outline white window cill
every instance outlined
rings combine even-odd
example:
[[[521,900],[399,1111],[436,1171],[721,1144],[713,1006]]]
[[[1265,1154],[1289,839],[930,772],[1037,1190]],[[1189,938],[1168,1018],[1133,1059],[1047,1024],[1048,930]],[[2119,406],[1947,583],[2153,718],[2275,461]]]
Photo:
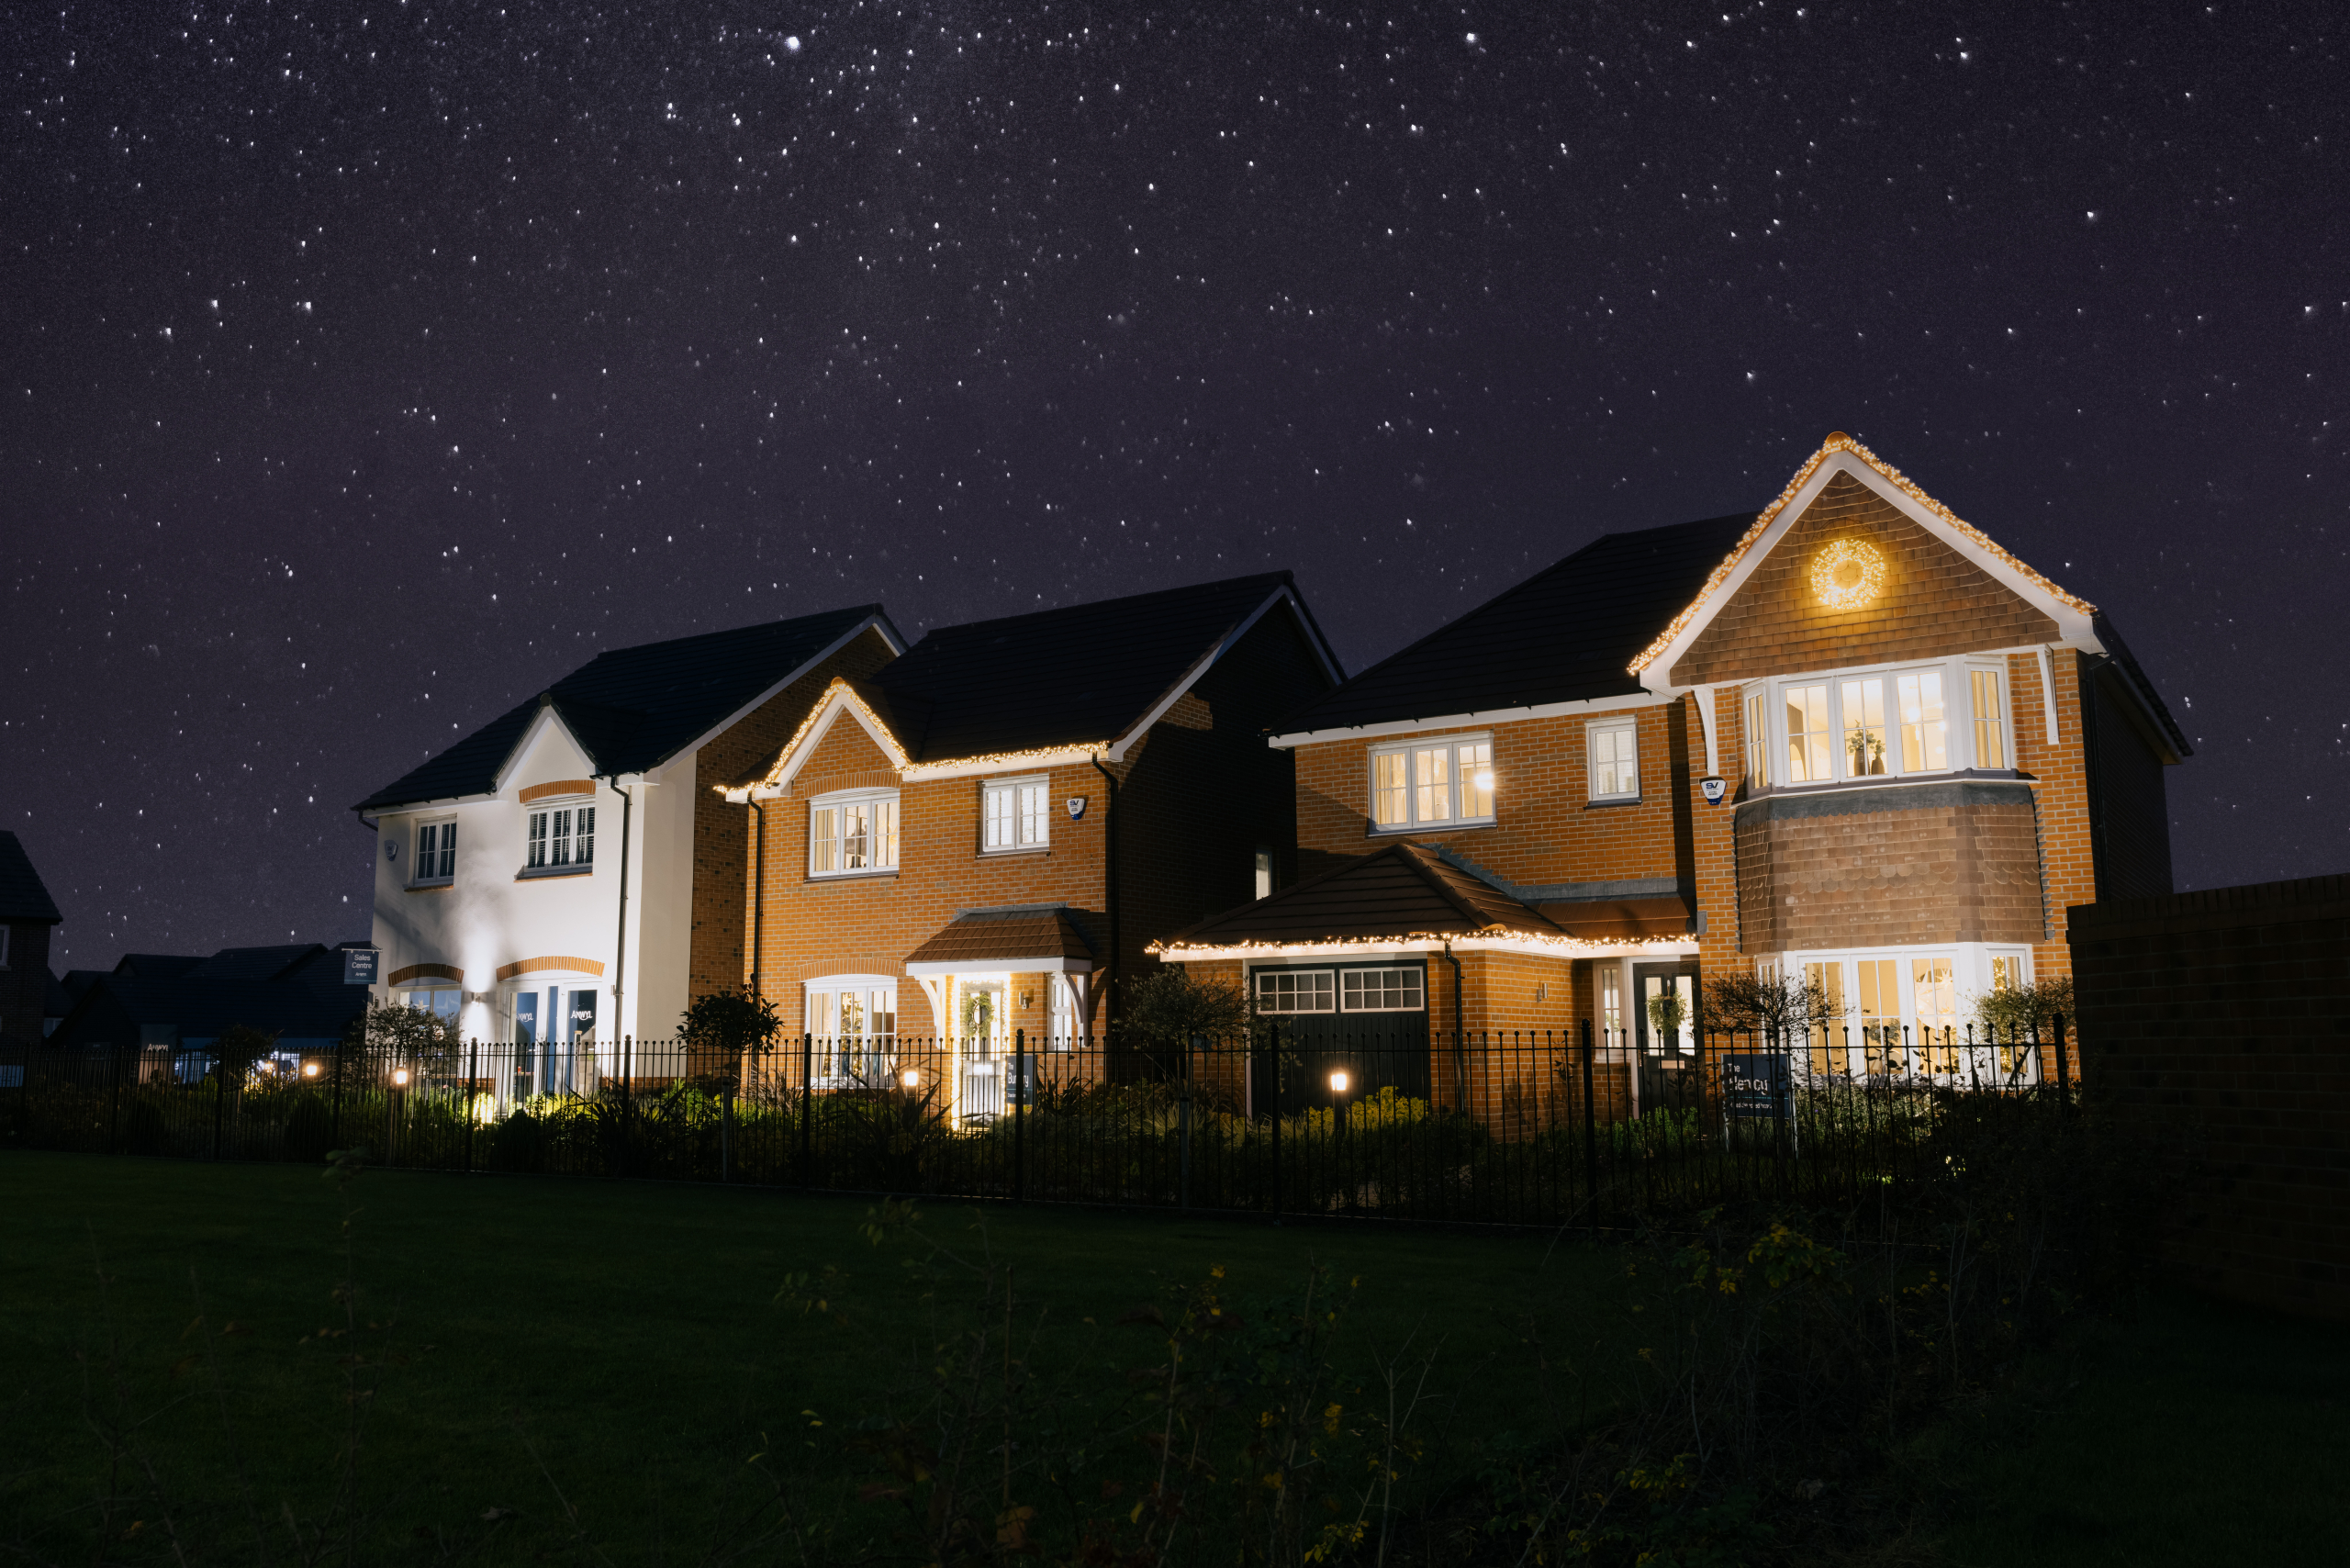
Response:
[[[1597,802],[1638,801],[1640,795],[1636,717],[1629,715],[1590,722],[1585,728],[1589,800]]]

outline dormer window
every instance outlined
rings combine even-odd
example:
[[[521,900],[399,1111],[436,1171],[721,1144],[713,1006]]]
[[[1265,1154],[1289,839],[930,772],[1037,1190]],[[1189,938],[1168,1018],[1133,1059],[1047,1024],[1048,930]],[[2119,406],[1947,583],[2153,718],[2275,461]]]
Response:
[[[415,844],[411,879],[414,885],[427,885],[451,882],[453,878],[456,848],[457,823],[453,818],[418,823],[415,830]]]

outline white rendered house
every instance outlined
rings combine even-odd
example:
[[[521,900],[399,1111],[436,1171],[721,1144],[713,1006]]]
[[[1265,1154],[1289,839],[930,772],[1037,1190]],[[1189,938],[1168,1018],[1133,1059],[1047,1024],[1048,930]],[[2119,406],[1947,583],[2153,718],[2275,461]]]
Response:
[[[374,939],[381,954],[375,994],[454,1017],[466,1036],[531,1047],[516,1059],[517,1092],[586,1089],[620,1039],[671,1040],[691,997],[742,983],[747,842],[744,816],[711,790],[761,770],[835,677],[863,678],[894,659],[905,645],[878,606],[870,605],[607,653],[448,748],[354,807],[375,828]]]

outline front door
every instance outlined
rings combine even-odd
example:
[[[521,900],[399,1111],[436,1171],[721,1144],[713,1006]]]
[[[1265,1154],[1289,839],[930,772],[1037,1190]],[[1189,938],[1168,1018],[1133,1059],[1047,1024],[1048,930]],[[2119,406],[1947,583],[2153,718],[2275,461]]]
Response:
[[[1635,1007],[1632,1026],[1637,1045],[1642,1109],[1694,1107],[1697,1099],[1697,969],[1694,962],[1636,964],[1633,969]]]

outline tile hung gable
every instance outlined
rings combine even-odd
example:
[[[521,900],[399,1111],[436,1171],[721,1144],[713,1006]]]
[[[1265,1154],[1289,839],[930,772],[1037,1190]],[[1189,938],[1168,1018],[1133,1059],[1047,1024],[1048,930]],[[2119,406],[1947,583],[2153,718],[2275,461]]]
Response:
[[[1674,686],[1731,683],[1774,675],[1924,658],[2062,641],[2065,633],[2053,618],[1925,525],[1860,474],[1849,469],[1835,473],[1690,641],[1666,674]],[[1886,565],[1884,586],[1872,602],[1863,609],[1838,610],[1822,604],[1811,585],[1811,568],[1821,548],[1841,539],[1859,539],[1874,547]]]

